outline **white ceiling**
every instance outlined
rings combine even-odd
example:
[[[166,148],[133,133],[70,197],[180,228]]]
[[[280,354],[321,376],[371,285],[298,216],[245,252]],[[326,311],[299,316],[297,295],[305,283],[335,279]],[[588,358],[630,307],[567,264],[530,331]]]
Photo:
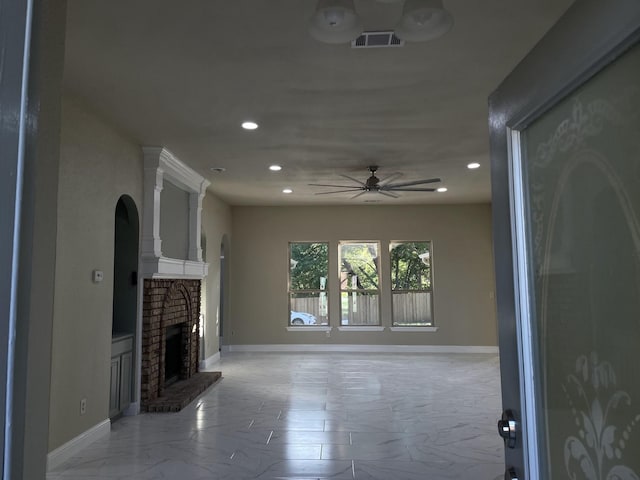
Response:
[[[104,0],[68,0],[65,89],[142,145],[163,145],[213,183],[209,189],[231,205],[359,204],[372,199],[388,205],[401,204],[489,202],[490,196],[487,112],[487,97],[568,7],[570,0],[444,0],[456,23],[443,38],[424,43],[408,43],[402,48],[353,50],[349,45],[325,45],[310,38],[305,27],[315,8],[316,0],[124,0],[119,8]],[[380,165],[379,177],[402,171],[401,182],[440,176],[447,193],[403,193],[400,199],[368,194],[351,200],[352,194],[314,195],[324,189],[307,185],[311,183],[346,184],[340,173],[366,180],[368,164]],[[367,30],[391,30],[401,13],[402,2],[389,4],[368,0],[354,1]],[[250,132],[240,129],[240,123],[248,118],[259,122],[260,129]],[[471,171],[465,167],[472,160],[481,163],[481,169]],[[271,173],[267,167],[274,163],[284,166],[280,173]],[[294,194],[282,195],[283,187],[292,187]],[[210,171],[216,166],[226,169],[223,174]]]

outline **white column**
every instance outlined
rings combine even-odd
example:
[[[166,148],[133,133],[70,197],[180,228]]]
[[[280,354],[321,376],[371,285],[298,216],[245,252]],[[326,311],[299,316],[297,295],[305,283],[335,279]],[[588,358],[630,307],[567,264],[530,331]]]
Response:
[[[160,230],[160,222],[161,192],[163,188],[164,174],[164,170],[158,167],[158,157],[159,153],[150,148],[145,148],[144,171],[144,200],[143,219],[142,256],[158,258],[162,257]]]
[[[202,224],[201,220],[202,204],[206,192],[207,184],[203,182],[198,193],[192,191],[189,196],[189,260],[200,262],[202,262],[201,235],[201,228]]]

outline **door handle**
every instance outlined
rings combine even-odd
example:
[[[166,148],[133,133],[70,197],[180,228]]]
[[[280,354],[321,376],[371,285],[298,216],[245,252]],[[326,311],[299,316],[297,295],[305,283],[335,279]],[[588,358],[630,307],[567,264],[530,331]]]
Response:
[[[507,447],[512,449],[515,448],[517,439],[517,423],[513,414],[512,410],[505,410],[501,418],[498,422],[498,430],[499,434],[503,439]]]
[[[509,467],[506,471],[505,474],[504,479],[507,480],[518,480],[515,470],[513,467]]]

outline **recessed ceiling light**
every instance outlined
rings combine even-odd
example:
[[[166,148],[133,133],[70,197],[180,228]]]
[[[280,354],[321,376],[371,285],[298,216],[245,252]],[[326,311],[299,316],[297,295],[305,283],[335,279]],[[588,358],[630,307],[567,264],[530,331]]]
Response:
[[[275,171],[273,172],[282,170],[282,167],[279,165],[271,165],[270,167],[269,165],[269,170],[273,171]]]
[[[284,188],[282,191],[282,193],[289,194],[293,193],[293,190],[290,188]]]
[[[447,191],[448,189],[445,187],[441,187],[437,189],[437,192],[442,193]]]
[[[473,163],[469,163],[467,166],[468,169],[476,169],[480,167],[480,164],[476,162],[471,162]]]
[[[258,124],[252,121],[246,121],[241,124],[241,125],[243,129],[248,130],[254,130],[258,128]]]

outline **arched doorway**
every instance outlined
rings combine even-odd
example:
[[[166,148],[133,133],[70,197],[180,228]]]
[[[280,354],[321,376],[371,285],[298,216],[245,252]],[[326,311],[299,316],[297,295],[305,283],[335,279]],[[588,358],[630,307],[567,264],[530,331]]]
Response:
[[[113,297],[111,374],[109,416],[113,418],[121,414],[131,403],[135,378],[133,366],[134,351],[138,312],[138,280],[139,222],[138,210],[132,198],[127,195],[122,195],[115,206]]]
[[[199,323],[200,339],[200,357],[199,359],[201,362],[206,360],[207,351],[206,349],[207,327],[207,321],[204,320],[208,309],[210,290],[209,283],[206,278],[203,281],[203,290],[201,298],[201,311]],[[203,230],[200,239],[200,244],[202,255],[202,261],[206,263],[207,261],[207,239]]]
[[[230,331],[228,323],[227,307],[228,291],[228,273],[229,249],[228,245],[229,241],[227,235],[224,235],[221,242],[220,249],[220,277],[219,282],[220,286],[219,317],[219,348],[221,352],[224,345],[229,345],[229,338],[225,343],[225,331]]]

